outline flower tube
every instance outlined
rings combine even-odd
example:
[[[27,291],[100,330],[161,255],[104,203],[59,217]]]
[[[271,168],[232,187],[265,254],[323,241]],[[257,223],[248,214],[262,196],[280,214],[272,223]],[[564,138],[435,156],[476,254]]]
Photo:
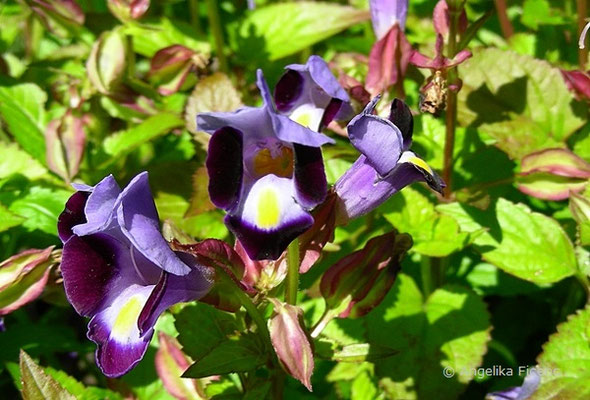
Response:
[[[411,112],[407,105],[397,98],[392,103],[390,115],[388,119],[371,114],[380,98],[378,95],[366,107],[361,114],[357,115],[348,125],[348,131],[351,142],[362,154],[334,185],[334,189],[337,196],[336,213],[337,224],[341,224],[370,212],[404,187],[416,181],[424,181],[434,190],[441,193],[445,185],[441,179],[425,162],[409,149],[412,141],[413,119]]]

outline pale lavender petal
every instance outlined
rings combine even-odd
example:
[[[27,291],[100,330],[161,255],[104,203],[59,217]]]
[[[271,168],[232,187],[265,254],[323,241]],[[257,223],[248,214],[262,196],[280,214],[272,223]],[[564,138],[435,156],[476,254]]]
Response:
[[[121,192],[120,188],[112,175],[109,175],[99,182],[93,189],[86,203],[85,208],[86,223],[78,225],[73,228],[73,232],[79,236],[88,235],[108,229],[112,224],[115,216],[114,213],[118,197]]]
[[[404,30],[407,16],[408,6],[408,0],[370,0],[370,6],[373,28],[378,40],[384,37],[394,24],[399,24],[403,31]]]
[[[375,115],[371,114],[379,98],[378,97],[368,104],[363,112],[355,117],[348,125],[348,132],[350,140],[354,147],[358,149],[362,154],[366,156],[368,161],[382,177],[390,172],[395,166],[402,152],[403,146],[403,139],[401,131],[390,121]]]
[[[319,56],[315,55],[311,55],[305,65],[297,64],[291,64],[284,68],[289,70],[298,71],[302,73],[308,73],[313,82],[323,90],[326,94],[332,98],[336,98],[345,102],[349,102],[350,100],[348,95],[334,76],[325,60]]]
[[[382,179],[365,156],[360,156],[357,160],[333,186],[338,197],[337,206],[337,219],[340,224],[361,216],[371,211],[380,205],[404,187],[416,181],[424,180],[423,176],[413,165],[406,163],[398,165],[386,179]]]
[[[124,190],[121,195],[120,204],[117,210],[117,219],[123,233],[135,248],[149,260],[164,270],[176,275],[187,275],[191,269],[179,259],[170,248],[160,232],[159,219],[149,185],[147,172],[143,172],[135,177]]]
[[[232,112],[221,112],[201,113],[197,115],[197,130],[212,134],[223,127],[231,127],[247,134],[244,140],[249,140],[256,141],[271,136],[275,136],[273,133],[273,126],[268,111],[264,108],[245,107]]]

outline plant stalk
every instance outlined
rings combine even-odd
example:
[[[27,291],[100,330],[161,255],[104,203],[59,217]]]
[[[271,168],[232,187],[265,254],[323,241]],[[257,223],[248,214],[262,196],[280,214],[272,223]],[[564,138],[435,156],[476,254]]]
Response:
[[[300,265],[299,252],[299,240],[297,238],[291,242],[287,250],[287,271],[285,295],[285,302],[294,306],[296,303],[299,280],[299,269]]]
[[[219,63],[220,70],[224,72],[228,71],[227,61],[225,57],[224,50],[224,46],[223,33],[218,9],[217,0],[207,0],[207,9],[210,28],[212,34],[214,39],[215,47]]]
[[[201,34],[202,33],[199,16],[199,7],[198,0],[189,0],[189,7],[190,11],[191,23],[194,29],[197,34]]]
[[[240,288],[236,286],[235,293],[239,300],[241,304],[245,309],[252,319],[256,325],[265,342],[265,344],[268,348],[269,351],[273,351],[270,335],[266,322],[262,315],[258,310],[256,306],[247,294]]]
[[[425,298],[429,297],[433,290],[432,273],[432,268],[431,261],[430,257],[421,254],[420,270],[422,282],[422,290]]]
[[[580,37],[583,30],[586,24],[585,18],[588,14],[588,0],[577,0],[576,3],[577,13],[578,37]],[[579,48],[578,53],[579,67],[581,71],[585,71],[588,57],[588,46],[584,46],[584,49]]]
[[[514,33],[513,27],[508,17],[507,13],[507,9],[506,0],[494,0],[495,5],[502,33],[505,39],[509,39]]]
[[[444,193],[444,197],[449,199],[452,193],[453,151],[454,153],[455,132],[457,116],[457,99],[456,92],[449,90],[447,96],[446,119],[446,128],[444,154],[443,167],[443,179],[447,186]],[[447,47],[447,56],[450,60],[456,56],[456,42],[458,19],[461,13],[461,8],[449,10],[450,15],[449,32]],[[454,83],[457,77],[456,67],[448,70],[448,82]]]

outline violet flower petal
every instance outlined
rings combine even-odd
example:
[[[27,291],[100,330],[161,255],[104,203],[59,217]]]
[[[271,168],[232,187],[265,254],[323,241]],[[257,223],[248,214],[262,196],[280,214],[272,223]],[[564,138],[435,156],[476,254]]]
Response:
[[[407,16],[408,6],[408,0],[370,0],[371,17],[374,31],[378,41],[384,37],[394,24],[399,24],[402,30],[404,30]]]

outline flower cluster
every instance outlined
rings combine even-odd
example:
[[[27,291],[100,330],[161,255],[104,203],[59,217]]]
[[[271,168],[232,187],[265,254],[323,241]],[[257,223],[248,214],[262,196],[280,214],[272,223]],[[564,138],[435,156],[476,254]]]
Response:
[[[226,211],[225,223],[236,238],[235,250],[227,243],[217,240],[185,245],[175,241],[168,243],[160,233],[158,216],[145,172],[138,175],[122,190],[110,175],[93,187],[74,183],[77,191],[68,201],[58,223],[59,234],[64,244],[61,268],[67,298],[79,314],[90,317],[88,337],[97,343],[97,363],[106,376],[119,376],[130,370],[142,357],[153,334],[153,327],[159,315],[173,304],[199,299],[226,311],[237,311],[247,292],[266,292],[280,284],[285,277],[284,263],[279,260],[290,242],[302,235],[303,252],[314,246],[319,254],[336,226],[369,212],[405,186],[416,181],[424,181],[433,189],[440,192],[444,184],[432,169],[410,149],[414,119],[408,105],[397,99],[392,103],[390,117],[383,118],[373,114],[379,95],[347,125],[350,142],[362,155],[336,183],[329,197],[321,146],[335,141],[321,132],[332,120],[350,118],[352,111],[348,95],[338,83],[324,60],[313,55],[305,65],[289,65],[271,93],[260,70],[256,80],[264,102],[261,107],[245,107],[233,112],[202,113],[197,116],[198,129],[211,134],[206,162],[209,179],[209,195],[214,205]],[[342,308],[342,290],[355,294],[345,315],[361,316],[379,303],[391,286],[399,269],[399,262],[411,244],[409,237],[390,233],[370,242],[363,251],[342,259],[322,278],[322,291],[329,308]],[[300,311],[273,298],[277,314],[271,327],[272,343],[283,365],[310,388],[309,379],[313,365],[302,368],[282,344],[275,332],[290,331],[297,336],[302,349],[312,353],[302,328],[293,326]],[[302,261],[301,268],[305,273],[317,257]],[[336,294],[337,282],[348,282]],[[353,268],[360,258],[366,261]]]

